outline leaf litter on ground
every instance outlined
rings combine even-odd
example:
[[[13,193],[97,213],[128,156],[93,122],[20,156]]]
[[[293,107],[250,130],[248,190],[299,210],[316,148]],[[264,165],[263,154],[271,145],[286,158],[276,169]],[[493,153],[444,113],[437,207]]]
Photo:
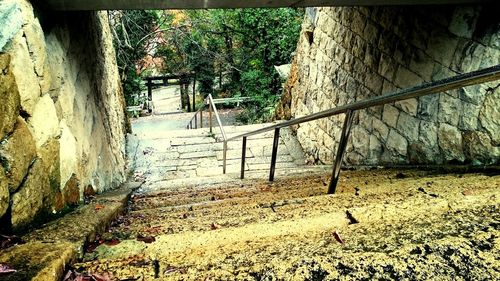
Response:
[[[151,243],[156,241],[155,237],[151,236],[144,236],[139,234],[137,237],[137,241],[141,241],[147,243]]]
[[[0,264],[0,276],[9,274],[14,273],[17,271],[11,266],[6,264]]]
[[[64,275],[63,281],[110,281],[114,280],[113,276],[112,275],[108,273],[98,274],[90,274],[77,272],[75,269],[69,269],[65,276]]]
[[[24,244],[25,242],[19,237],[14,235],[10,236],[6,235],[0,235],[0,250],[6,249],[19,244]]]

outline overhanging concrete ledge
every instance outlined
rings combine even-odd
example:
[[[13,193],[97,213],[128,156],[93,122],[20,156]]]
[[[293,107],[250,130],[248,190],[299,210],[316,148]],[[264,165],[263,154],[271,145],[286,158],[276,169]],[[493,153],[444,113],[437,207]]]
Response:
[[[387,5],[414,5],[459,4],[474,4],[492,2],[492,0],[247,0],[243,1],[233,0],[32,0],[32,2],[38,3],[47,8],[53,10],[67,11],[76,10],[105,10],[148,9],[198,9],[221,8],[247,8],[258,7],[267,8],[290,7],[298,7],[341,6],[364,6]]]

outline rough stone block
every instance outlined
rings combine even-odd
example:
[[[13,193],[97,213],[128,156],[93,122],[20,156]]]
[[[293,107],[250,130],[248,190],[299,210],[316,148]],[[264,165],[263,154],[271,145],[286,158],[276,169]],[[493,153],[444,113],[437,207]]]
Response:
[[[374,45],[368,44],[366,47],[364,62],[367,66],[373,70],[378,70],[380,61],[381,53]]]
[[[392,29],[394,25],[394,21],[397,19],[398,13],[398,9],[395,7],[382,7],[378,12],[378,23],[383,27],[388,30]]]
[[[412,141],[416,141],[418,139],[419,131],[419,119],[416,118],[411,116],[410,115],[403,112],[400,112],[399,117],[397,123],[397,128],[400,133],[407,137],[410,142]]]
[[[366,18],[365,17],[363,14],[356,10],[355,10],[352,15],[352,23],[351,27],[354,32],[360,35],[363,34],[363,31],[365,27]]]
[[[401,88],[405,88],[417,86],[423,83],[423,79],[416,74],[405,67],[401,66],[399,66],[395,76],[394,83],[397,86]]]
[[[373,127],[374,131],[373,132],[379,139],[383,140],[387,139],[389,131],[389,129],[387,125],[383,122],[380,120],[376,118],[373,118]]]
[[[47,57],[45,40],[43,31],[38,20],[36,19],[31,22],[23,27],[28,49],[29,49],[30,55],[34,65],[34,70],[38,76],[42,76],[46,73],[44,71],[46,56]]]
[[[62,196],[65,204],[70,206],[74,206],[79,204],[80,202],[80,184],[78,178],[74,173],[67,182],[64,184],[64,188],[62,190]],[[54,210],[58,210],[61,206],[47,206],[50,208]],[[54,201],[50,201],[51,204]]]
[[[496,164],[500,163],[500,147],[492,147],[491,140],[488,135],[482,132],[478,131],[466,131],[462,134],[463,140],[463,146],[466,159],[474,164]]]
[[[420,123],[419,137],[419,141],[422,142],[425,147],[434,148],[432,147],[437,147],[438,143],[438,136],[437,132],[438,128],[436,124],[437,123],[432,122],[422,121]]]
[[[5,214],[9,206],[10,199],[10,195],[7,182],[3,169],[0,166],[0,218]]]
[[[2,27],[0,30],[0,53],[4,47],[18,32],[21,28],[23,23],[22,18],[18,4],[14,1],[2,1],[0,4],[0,15],[3,15],[0,18],[0,26]]]
[[[38,149],[38,156],[42,161],[44,167],[44,171],[49,181],[49,187],[44,193],[44,207],[53,210],[62,208],[59,206],[60,196],[61,187],[65,187],[65,185],[61,184],[60,163],[60,140],[55,138],[51,138],[43,145]],[[73,157],[77,158],[77,155],[73,155]],[[57,204],[59,208],[55,208]]]
[[[435,81],[448,78],[456,75],[458,73],[453,72],[453,71],[446,67],[444,67],[440,64],[436,63],[434,66],[433,72],[431,76],[431,80],[434,81]]]
[[[427,46],[429,37],[429,34],[432,29],[432,25],[426,20],[419,17],[414,17],[413,19],[412,28],[409,39],[409,42],[414,46],[421,50],[425,50]]]
[[[470,72],[479,69],[482,62],[483,56],[485,52],[486,47],[479,43],[466,39],[460,38],[452,63],[451,68],[453,71],[462,72]]]
[[[60,135],[59,121],[56,113],[56,109],[52,100],[49,95],[44,95],[39,101],[34,108],[32,117],[29,119],[29,123],[32,129],[34,138],[35,138],[37,147],[41,147],[49,138],[54,138]]]
[[[400,64],[405,67],[409,67],[410,65],[411,58],[413,55],[414,51],[414,47],[407,42],[401,39],[399,40],[397,44],[393,54],[392,55],[396,61]]]
[[[356,58],[360,59],[364,59],[365,58],[365,54],[366,44],[365,42],[360,36],[356,35],[354,37],[353,43],[352,52]]]
[[[500,145],[500,88],[498,87],[491,93],[487,94],[479,115],[479,121],[481,125],[486,131],[489,135],[492,141],[493,145],[498,146]]]
[[[386,30],[383,30],[379,38],[378,45],[378,50],[388,55],[393,55],[398,41],[397,36],[391,32]]]
[[[31,133],[25,121],[20,117],[18,117],[14,132],[4,141],[0,145],[0,159],[2,159],[2,165],[6,173],[8,181],[8,186],[11,193],[17,190],[23,179],[26,175],[29,167],[36,156],[36,152],[35,143]]]
[[[12,208],[11,221],[13,229],[22,229],[28,226],[31,221],[42,211],[44,192],[48,190],[49,182],[44,169],[42,161],[38,159],[34,163],[30,170],[25,182],[20,188],[19,191],[12,196]]]
[[[395,19],[395,20],[393,28],[395,34],[403,41],[407,41],[410,35],[410,31],[412,28],[412,24],[411,19],[413,15],[413,13],[410,14],[407,9],[402,9],[401,11]]]
[[[346,52],[344,56],[344,62],[342,66],[345,71],[350,75],[354,67],[355,61],[356,58],[350,53],[348,52]]]
[[[458,94],[458,97],[463,101],[474,104],[475,105],[482,105],[486,95],[486,91],[482,89],[481,85],[472,85],[474,86],[470,86],[463,88],[457,90]]]
[[[484,52],[482,58],[481,57],[479,68],[485,68],[493,66],[500,64],[500,50],[488,47],[484,49]]]
[[[466,159],[463,151],[462,140],[462,136],[459,130],[455,127],[445,123],[441,123],[438,130],[438,142],[443,154],[446,161],[455,161],[462,162]]]
[[[458,38],[449,34],[449,33],[439,29],[434,29],[430,36],[430,37],[426,52],[428,54],[434,59],[439,62],[446,67],[450,67],[452,60],[454,54],[457,48],[458,42]]]
[[[453,126],[457,126],[458,125],[460,113],[462,112],[462,106],[460,100],[451,96],[447,94],[440,94],[439,104],[438,121],[447,123]]]
[[[399,110],[393,106],[388,104],[387,103],[384,107],[382,119],[385,123],[394,128],[396,128],[397,122],[399,115]]]
[[[355,126],[352,130],[351,134],[351,138],[352,144],[354,151],[358,153],[363,156],[367,156],[369,151],[369,144],[370,146],[369,139],[370,133],[360,126]]]
[[[377,95],[381,94],[383,85],[384,79],[376,73],[374,72],[368,72],[366,75],[365,82],[365,86],[372,91]]]
[[[374,135],[370,135],[369,140],[369,146],[368,157],[369,161],[368,164],[377,164],[377,162],[383,149],[382,144],[378,138]]]
[[[436,121],[437,119],[438,108],[439,102],[439,95],[435,94],[431,94],[433,95],[430,95],[419,97],[419,101],[418,114],[419,117],[425,120]]]
[[[20,99],[19,94],[13,73],[12,72],[10,64],[10,56],[7,54],[0,54],[0,96],[2,100],[0,103],[0,142],[4,137],[4,136],[12,131],[16,122],[17,117],[19,113],[20,103]]]
[[[410,70],[418,75],[425,81],[430,81],[433,72],[434,66],[435,63],[433,59],[422,51],[417,49],[413,54],[411,61],[409,66]]]
[[[345,26],[350,26],[352,22],[352,17],[354,10],[354,8],[352,7],[346,7],[345,9],[341,9],[340,14],[340,22]]]
[[[354,63],[354,69],[352,75],[352,77],[358,81],[359,82],[363,84],[365,80],[368,69],[366,65],[364,64],[362,60],[358,59],[356,59]]]
[[[396,130],[390,129],[388,137],[386,143],[387,148],[394,153],[396,153],[402,156],[406,156],[407,155],[408,143],[406,139],[401,135],[395,131]]]
[[[408,159],[411,164],[419,164],[438,163],[438,164],[442,162],[440,155],[439,150],[432,147],[429,147],[422,143],[411,143],[408,148]]]
[[[395,106],[401,109],[412,116],[416,116],[417,115],[418,101],[416,98],[410,98],[412,99],[408,99],[395,102]]]
[[[393,81],[395,73],[396,73],[397,64],[390,56],[383,53],[382,53],[379,65],[378,66],[378,73],[390,81]]]
[[[460,116],[459,128],[463,130],[476,130],[478,127],[478,120],[479,114],[481,107],[470,103],[464,102],[462,104],[462,110]]]
[[[20,96],[22,109],[28,114],[32,115],[35,106],[40,96],[40,88],[37,76],[34,71],[30,71],[35,68],[33,62],[31,59],[28,47],[27,46],[26,39],[20,30],[13,40],[9,50],[6,51],[11,55],[11,65]]]
[[[393,84],[387,80],[384,80],[383,84],[382,93],[382,94],[386,94],[393,93],[399,90],[400,89]]]
[[[479,17],[480,11],[480,7],[476,7],[468,6],[464,7],[460,6],[455,8],[451,21],[448,28],[450,32],[457,36],[471,39],[474,32],[476,28],[477,21]]]
[[[363,39],[364,39],[368,42],[373,42],[375,45],[378,41],[378,37],[380,32],[379,29],[376,24],[375,24],[370,20],[368,20],[363,31]]]

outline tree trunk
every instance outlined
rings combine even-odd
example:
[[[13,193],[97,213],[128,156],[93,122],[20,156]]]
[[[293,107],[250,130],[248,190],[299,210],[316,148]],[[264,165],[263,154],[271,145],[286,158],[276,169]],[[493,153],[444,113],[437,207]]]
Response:
[[[193,77],[193,107],[192,105],[193,112],[196,111],[196,73]]]
[[[180,93],[181,105],[181,109],[184,110],[186,106],[185,102],[184,85],[182,84],[180,84]]]
[[[191,112],[191,106],[189,96],[189,84],[184,84],[185,89],[184,93],[185,91],[185,96],[187,107],[187,111],[190,112]]]

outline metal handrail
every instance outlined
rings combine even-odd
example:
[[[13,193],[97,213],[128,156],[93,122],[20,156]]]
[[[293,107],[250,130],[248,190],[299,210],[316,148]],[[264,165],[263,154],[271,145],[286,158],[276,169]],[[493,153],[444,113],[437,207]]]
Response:
[[[186,129],[192,129],[193,121],[195,121],[195,129],[197,129],[198,128],[197,119],[198,114],[200,114],[200,128],[203,128],[203,115],[202,111],[204,110],[206,106],[205,101],[204,103],[195,113],[188,123],[188,124],[186,127]]]
[[[227,139],[226,142],[240,138],[243,138],[242,149],[241,174],[241,179],[244,179],[245,154],[247,137],[273,130],[275,130],[269,180],[273,182],[279,141],[279,132],[281,128],[345,113],[346,116],[333,168],[333,172],[328,191],[329,195],[335,193],[337,183],[340,170],[341,162],[345,149],[355,111],[368,108],[374,106],[381,105],[397,101],[438,93],[468,86],[498,80],[500,79],[500,65],[491,67],[459,75],[401,90],[395,92],[340,106],[270,126],[245,133]]]
[[[208,104],[209,110],[209,123],[210,133],[212,133],[212,112],[214,113],[222,136],[223,146],[223,173],[226,174],[227,150],[227,137],[219,115],[212,96],[210,93],[205,100],[203,106],[201,106],[191,119],[188,124],[186,128],[189,129],[193,129],[193,119],[195,124],[195,129],[199,128],[198,127],[198,122],[197,115],[200,114],[200,128],[203,128],[203,110]]]

